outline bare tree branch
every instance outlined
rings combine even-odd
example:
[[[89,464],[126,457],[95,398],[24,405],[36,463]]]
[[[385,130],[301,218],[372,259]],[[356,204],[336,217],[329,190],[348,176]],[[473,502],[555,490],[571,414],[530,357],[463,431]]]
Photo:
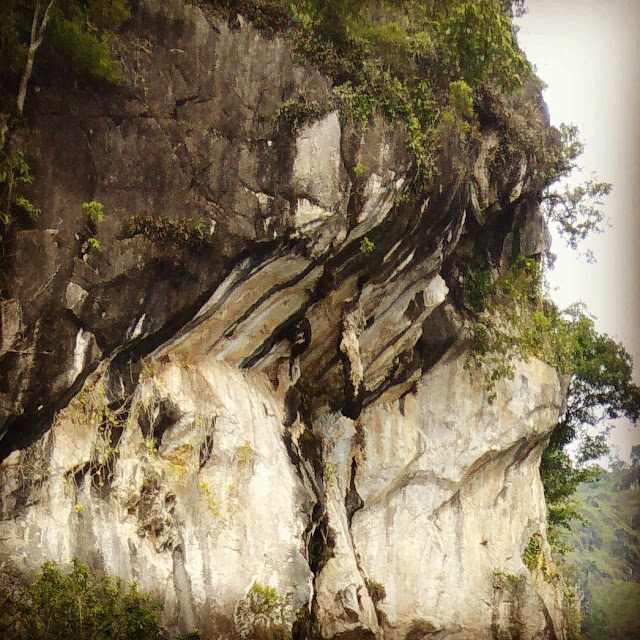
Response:
[[[41,22],[40,15],[42,8],[42,4],[41,0],[36,1],[31,29],[30,43],[27,55],[27,59],[20,83],[17,99],[17,105],[18,113],[22,114],[26,97],[28,83],[32,74],[36,51],[42,43],[51,15],[51,10],[56,0],[49,0],[45,10]]]

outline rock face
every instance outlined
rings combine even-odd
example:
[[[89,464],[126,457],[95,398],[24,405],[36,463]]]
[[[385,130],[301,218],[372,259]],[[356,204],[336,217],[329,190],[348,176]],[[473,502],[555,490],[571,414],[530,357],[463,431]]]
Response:
[[[283,39],[266,38],[246,23],[234,28],[196,6],[143,0],[122,46],[123,85],[109,94],[42,86],[32,107],[41,152],[32,199],[44,210],[36,228],[19,230],[13,239],[6,300],[1,302],[0,395],[0,561],[20,571],[32,572],[45,560],[69,561],[74,555],[163,598],[165,622],[173,630],[202,629],[206,638],[250,637],[256,621],[249,604],[252,585],[276,586],[284,604],[278,613],[297,638],[566,638],[561,590],[527,571],[520,558],[531,535],[545,536],[545,504],[537,465],[564,398],[555,372],[539,361],[519,362],[514,379],[498,381],[492,403],[480,373],[470,367],[461,323],[449,299],[458,257],[481,249],[499,263],[521,253],[536,255],[548,245],[548,232],[536,209],[536,169],[517,157],[509,176],[495,169],[496,132],[487,127],[477,147],[463,150],[443,144],[438,173],[428,193],[400,198],[413,172],[402,129],[378,120],[363,133],[333,111],[292,131],[278,114],[289,99],[326,102],[332,83],[315,69],[295,65]],[[105,222],[90,222],[81,205],[94,199],[104,204]],[[103,250],[91,250],[86,239],[96,236]]]

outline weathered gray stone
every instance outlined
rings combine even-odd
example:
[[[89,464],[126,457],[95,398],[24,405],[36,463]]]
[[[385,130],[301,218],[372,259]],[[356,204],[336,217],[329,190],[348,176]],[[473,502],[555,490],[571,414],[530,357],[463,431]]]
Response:
[[[307,196],[314,202],[330,211],[338,206],[343,198],[345,173],[341,160],[341,132],[338,112],[333,111],[319,121],[304,126],[298,133],[296,140],[296,149],[293,167],[292,183],[295,189]]]
[[[519,229],[519,254],[526,256],[536,256],[548,252],[551,247],[552,237],[544,218],[539,210],[531,211],[528,210],[525,215],[525,219]]]
[[[0,351],[0,355],[3,354],[12,347],[22,327],[22,320],[21,307],[19,301],[15,299],[6,300],[0,301],[0,326],[1,332]]]

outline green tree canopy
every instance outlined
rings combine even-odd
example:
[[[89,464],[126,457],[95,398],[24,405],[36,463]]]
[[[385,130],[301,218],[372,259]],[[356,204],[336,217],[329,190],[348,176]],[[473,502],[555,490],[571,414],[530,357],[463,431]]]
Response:
[[[587,464],[608,453],[606,436],[614,420],[624,417],[636,424],[640,418],[640,388],[632,381],[632,358],[623,346],[608,336],[595,331],[594,321],[579,308],[574,307],[567,312],[571,326],[569,350],[571,360],[569,372],[570,376],[565,410],[551,437],[548,447],[543,455],[541,470],[547,502],[551,538],[562,551],[560,535],[562,529],[569,528],[570,520],[577,516],[577,505],[572,497],[580,483],[599,477],[599,470]]]
[[[118,79],[117,66],[111,53],[110,44],[111,35],[130,15],[129,0],[5,0],[0,8],[0,75],[6,83],[19,82],[15,97],[15,107],[19,114],[23,111],[29,80],[41,61],[62,73],[70,67],[76,74],[85,75],[112,82]]]

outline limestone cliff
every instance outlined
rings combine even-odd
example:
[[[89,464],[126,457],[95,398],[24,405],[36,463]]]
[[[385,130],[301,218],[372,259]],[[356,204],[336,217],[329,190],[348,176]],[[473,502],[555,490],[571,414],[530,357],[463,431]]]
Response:
[[[497,132],[488,119],[479,143],[465,150],[444,143],[434,184],[421,196],[401,197],[413,171],[402,128],[379,119],[365,131],[331,111],[293,131],[276,117],[282,104],[298,95],[323,103],[331,93],[331,81],[313,67],[296,65],[283,38],[267,38],[242,20],[235,28],[197,6],[142,0],[122,45],[123,85],[116,90],[61,92],[55,85],[38,87],[31,115],[38,127],[38,181],[32,197],[44,211],[36,226],[18,231],[12,241],[2,313],[0,416],[2,424],[0,555],[4,569],[31,572],[48,558],[66,562],[74,555],[162,597],[166,623],[173,629],[201,628],[206,638],[250,637],[253,622],[246,598],[253,583],[276,586],[285,603],[280,614],[297,638],[566,638],[561,589],[528,571],[520,558],[531,535],[545,536],[545,504],[537,465],[564,398],[555,371],[538,361],[519,362],[514,379],[498,381],[492,403],[481,374],[469,366],[463,328],[451,296],[458,261],[479,250],[497,265],[519,254],[536,255],[548,247],[548,234],[536,206],[541,186],[536,168],[523,154],[506,169],[496,169]],[[107,213],[99,229],[90,229],[81,204],[96,199]],[[540,95],[525,86],[522,99],[536,106],[545,127]],[[103,250],[87,250],[87,236],[96,235]]]

